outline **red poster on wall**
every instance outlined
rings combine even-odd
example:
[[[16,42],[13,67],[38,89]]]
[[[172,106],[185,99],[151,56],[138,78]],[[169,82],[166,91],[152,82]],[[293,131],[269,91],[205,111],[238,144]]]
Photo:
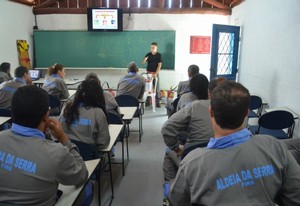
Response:
[[[193,54],[210,54],[210,50],[211,38],[210,36],[191,36],[190,41],[190,53]]]

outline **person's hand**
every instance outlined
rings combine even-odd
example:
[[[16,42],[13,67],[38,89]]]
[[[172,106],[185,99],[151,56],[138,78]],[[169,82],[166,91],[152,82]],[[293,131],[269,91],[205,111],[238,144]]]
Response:
[[[28,85],[32,85],[33,83],[31,78],[29,76],[27,79],[27,83]]]
[[[153,73],[152,76],[154,78],[158,77],[157,76],[157,73]]]
[[[49,123],[49,127],[53,136],[60,142],[63,144],[68,141],[68,137],[65,134],[59,121],[54,119],[50,119],[50,117],[48,123]]]

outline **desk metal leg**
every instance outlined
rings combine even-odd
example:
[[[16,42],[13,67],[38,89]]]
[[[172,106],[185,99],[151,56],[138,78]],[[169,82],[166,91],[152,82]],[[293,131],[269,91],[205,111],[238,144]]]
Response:
[[[111,162],[110,153],[107,153],[108,157],[109,165],[110,178],[111,186],[112,198],[114,198],[114,190],[113,183],[112,170],[112,166]]]

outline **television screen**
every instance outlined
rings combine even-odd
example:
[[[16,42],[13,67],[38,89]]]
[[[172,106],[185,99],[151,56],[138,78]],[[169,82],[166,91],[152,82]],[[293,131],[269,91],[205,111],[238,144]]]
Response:
[[[122,9],[114,8],[88,8],[87,12],[88,24],[88,31],[122,31],[123,29],[123,20]]]

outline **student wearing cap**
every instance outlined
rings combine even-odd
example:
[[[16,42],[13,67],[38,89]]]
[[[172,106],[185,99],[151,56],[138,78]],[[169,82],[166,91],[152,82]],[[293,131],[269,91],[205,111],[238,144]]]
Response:
[[[211,96],[211,105],[209,108],[209,116],[214,133],[208,144],[207,148],[199,148],[192,151],[185,157],[181,163],[176,177],[170,188],[169,199],[172,206],[207,205],[276,205],[300,205],[300,167],[284,144],[273,137],[266,135],[258,135],[252,136],[248,129],[243,127],[243,123],[248,114],[249,109],[250,95],[248,90],[240,84],[235,82],[225,82],[215,88]]]
[[[11,102],[13,95],[19,87],[22,87],[27,85],[28,84],[32,84],[32,82],[28,72],[28,70],[27,68],[23,66],[20,66],[15,69],[15,78],[6,82],[2,83],[0,90],[0,108],[10,110],[11,108]]]
[[[48,94],[43,90],[33,85],[21,87],[14,93],[11,106],[12,110],[13,123],[11,129],[0,132],[0,204],[19,205],[55,205],[57,190],[59,184],[70,185],[81,185],[86,182],[88,175],[88,171],[82,158],[79,154],[76,146],[72,144],[64,132],[59,122],[49,118],[49,105]],[[49,128],[53,136],[57,139],[59,143],[46,139],[44,134]]]
[[[188,71],[187,71],[189,80],[179,82],[178,89],[177,88],[177,93],[178,97],[179,97],[185,93],[191,92],[190,91],[190,81],[193,76],[197,74],[199,74],[200,69],[199,68],[198,66],[193,64],[188,67]]]
[[[128,65],[128,71],[127,69],[128,74],[121,78],[118,84],[116,97],[117,96],[124,95],[128,95],[133,97],[137,99],[141,99],[143,97],[145,90],[145,78],[138,74],[138,67],[136,63],[134,62],[130,62]]]

